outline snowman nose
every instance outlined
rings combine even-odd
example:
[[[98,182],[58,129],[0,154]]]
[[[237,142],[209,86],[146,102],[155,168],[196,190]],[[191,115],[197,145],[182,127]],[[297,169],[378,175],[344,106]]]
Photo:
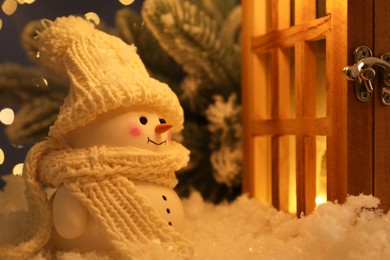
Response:
[[[173,127],[171,124],[160,124],[155,127],[155,132],[159,134],[161,134],[167,131]]]

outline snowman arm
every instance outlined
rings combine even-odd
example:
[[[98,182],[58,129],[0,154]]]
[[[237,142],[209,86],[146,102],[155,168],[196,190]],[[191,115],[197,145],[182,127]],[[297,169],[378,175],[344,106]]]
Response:
[[[54,227],[59,235],[66,239],[72,239],[78,237],[84,233],[87,227],[88,219],[88,214],[85,208],[65,187],[60,186],[54,196],[53,205],[53,219]]]

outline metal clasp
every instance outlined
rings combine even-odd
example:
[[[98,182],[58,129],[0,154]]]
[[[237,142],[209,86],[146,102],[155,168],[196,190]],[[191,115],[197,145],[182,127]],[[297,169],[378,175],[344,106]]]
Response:
[[[373,81],[376,75],[375,67],[382,69],[383,73],[383,81],[381,85],[382,90],[381,97],[382,103],[386,105],[390,105],[390,53],[387,53],[381,56],[381,58],[372,57],[372,52],[369,48],[365,46],[360,46],[355,51],[355,64],[351,66],[348,66],[343,69],[343,72],[348,80],[356,81],[355,89],[355,93],[358,99],[364,102],[368,101],[371,97],[373,92]]]

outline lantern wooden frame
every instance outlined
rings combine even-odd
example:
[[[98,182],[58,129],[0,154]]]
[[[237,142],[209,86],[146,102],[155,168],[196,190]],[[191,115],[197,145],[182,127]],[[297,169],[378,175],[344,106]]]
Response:
[[[384,196],[390,188],[390,167],[385,166],[382,160],[390,160],[383,143],[388,143],[390,124],[383,124],[383,120],[390,120],[390,110],[386,113],[383,107],[374,99],[367,103],[360,102],[355,98],[351,83],[347,82],[342,73],[343,67],[354,63],[352,53],[357,46],[366,45],[379,54],[384,52],[385,46],[390,47],[390,40],[381,35],[386,34],[389,17],[374,15],[390,9],[390,4],[384,0],[376,1],[368,0],[342,1],[326,1],[326,16],[316,17],[316,1],[310,0],[242,0],[243,20],[242,37],[243,55],[242,66],[244,154],[244,167],[243,188],[245,192],[280,209],[287,209],[289,170],[283,162],[289,159],[289,143],[286,136],[295,136],[297,213],[310,213],[315,207],[316,188],[315,181],[316,146],[315,137],[320,135],[326,136],[327,156],[327,192],[328,200],[344,202],[348,194],[373,194],[381,197],[384,208],[390,207],[390,196]],[[315,114],[316,100],[315,86],[316,82],[316,64],[315,41],[326,38],[326,116],[319,117]],[[292,80],[289,53],[285,48],[294,47],[295,61],[295,117],[291,116],[290,100],[285,98],[291,94],[290,81]],[[269,78],[270,85],[264,84],[264,78]],[[375,41],[380,36],[381,42]],[[374,109],[379,115],[373,114]]]

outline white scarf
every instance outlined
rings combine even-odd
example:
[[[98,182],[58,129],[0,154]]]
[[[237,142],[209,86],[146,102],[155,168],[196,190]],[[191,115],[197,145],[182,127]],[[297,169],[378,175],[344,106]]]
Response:
[[[16,247],[8,245],[0,248],[0,258],[26,258],[36,253],[47,243],[51,234],[52,220],[46,195],[41,186],[42,183],[57,187],[64,185],[87,209],[92,216],[96,217],[109,236],[114,250],[128,259],[141,257],[135,250],[140,244],[155,242],[170,252],[179,259],[189,259],[192,255],[191,243],[171,227],[166,224],[156,211],[137,190],[134,185],[133,181],[139,181],[148,182],[173,188],[177,183],[175,172],[186,165],[189,159],[189,151],[180,144],[173,142],[163,151],[156,152],[144,149],[125,147],[119,148],[97,147],[73,149],[66,145],[61,145],[50,139],[36,145],[30,150],[25,162],[24,175],[26,182],[26,196],[29,207],[29,219],[26,223],[20,236],[22,243]],[[109,212],[121,212],[125,214],[113,214]]]

